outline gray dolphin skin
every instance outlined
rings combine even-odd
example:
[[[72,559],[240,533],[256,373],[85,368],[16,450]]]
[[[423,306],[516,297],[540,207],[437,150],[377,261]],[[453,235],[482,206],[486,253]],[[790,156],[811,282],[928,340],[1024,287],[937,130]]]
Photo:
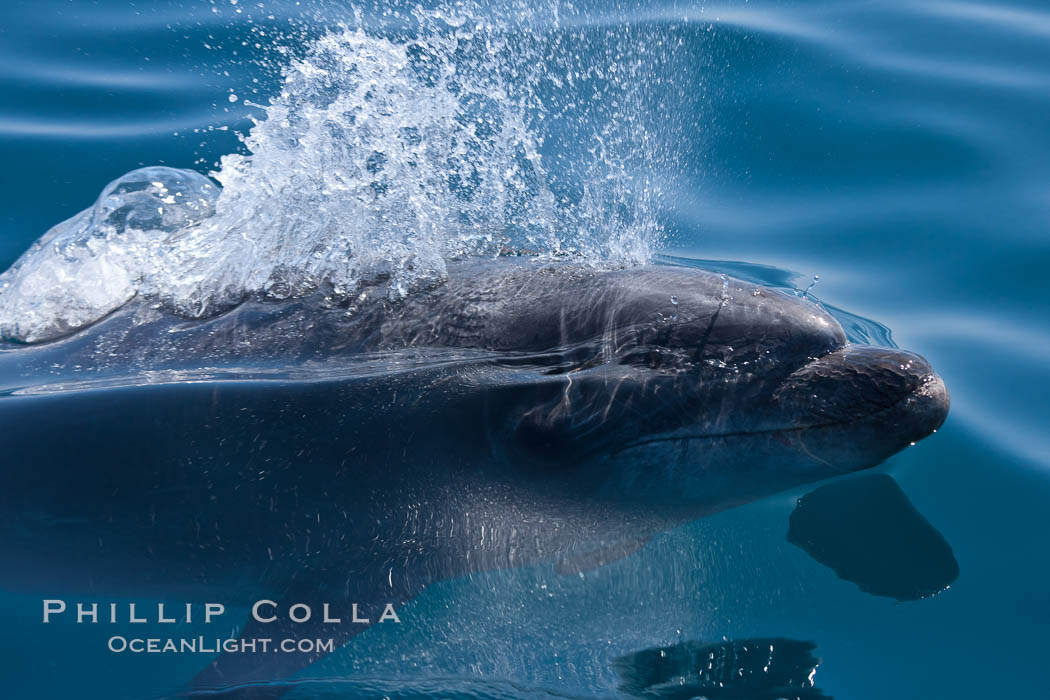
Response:
[[[179,319],[148,300],[134,300],[95,325],[49,344],[3,347],[0,368],[7,390],[0,404],[0,449],[6,465],[0,512],[5,570],[2,585],[47,591],[88,590],[115,595],[127,584],[191,596],[231,580],[254,580],[274,600],[403,604],[433,582],[478,571],[552,562],[565,573],[596,567],[637,550],[654,534],[699,517],[806,483],[873,466],[939,428],[948,413],[948,392],[925,360],[910,352],[848,343],[840,323],[813,301],[712,272],[666,265],[611,269],[503,258],[451,264],[446,281],[393,302],[380,281],[347,304],[317,295],[293,301],[249,300],[211,320]],[[198,689],[234,688],[244,698],[281,694],[260,681],[284,681],[316,658],[311,656],[237,654],[219,656],[194,682]],[[261,632],[249,621],[241,636]]]

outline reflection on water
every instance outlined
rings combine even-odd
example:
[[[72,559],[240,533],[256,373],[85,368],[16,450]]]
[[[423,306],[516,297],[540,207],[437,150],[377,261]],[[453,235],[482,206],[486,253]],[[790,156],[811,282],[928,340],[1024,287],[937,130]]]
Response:
[[[866,592],[903,601],[917,600],[944,591],[959,576],[959,568],[950,546],[941,534],[915,508],[893,478],[885,474],[857,474],[847,479],[822,486],[800,499],[790,518],[789,541],[803,549],[818,561],[831,568],[842,578],[855,583]]]
[[[669,647],[648,649],[623,656],[615,660],[614,667],[622,679],[619,690],[634,696],[652,698],[679,698],[683,700],[700,697],[712,699],[733,698],[755,700],[802,700],[828,697],[815,684],[816,668],[822,661],[813,654],[815,643],[781,638],[756,638],[709,644],[697,641],[688,641]]]

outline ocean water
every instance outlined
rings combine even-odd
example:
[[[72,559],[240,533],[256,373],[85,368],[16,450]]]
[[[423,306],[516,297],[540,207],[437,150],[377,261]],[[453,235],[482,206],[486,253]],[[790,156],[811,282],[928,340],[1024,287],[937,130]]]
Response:
[[[651,256],[808,291],[836,310],[855,338],[912,349],[928,358],[952,392],[952,411],[941,431],[880,466],[952,549],[958,578],[938,595],[904,602],[862,591],[788,540],[789,521],[804,487],[677,527],[591,576],[553,578],[544,570],[478,575],[436,584],[405,608],[403,628],[377,627],[313,667],[294,692],[301,697],[615,697],[627,694],[613,660],[631,652],[700,640],[705,644],[785,638],[815,643],[817,688],[835,699],[1041,697],[1050,607],[1050,555],[1043,538],[1050,520],[1050,446],[1046,433],[1050,307],[1041,282],[1050,259],[1050,51],[1050,12],[1038,3],[922,2],[525,3],[507,9],[452,5],[413,14],[409,5],[290,2],[5,2],[0,11],[0,267],[6,268],[51,227],[92,206],[108,183],[138,167],[160,165],[216,173],[223,190],[219,236],[172,238],[159,247],[134,242],[105,263],[127,272],[130,286],[85,293],[97,255],[57,261],[74,281],[53,299],[30,287],[0,317],[8,335],[11,315],[68,313],[72,325],[99,318],[132,293],[153,294],[183,312],[207,315],[247,290],[286,295],[351,268],[334,282],[350,295],[360,280],[388,274],[396,295],[441,274],[447,255],[501,248],[624,263]],[[39,624],[39,596],[13,590],[0,597],[6,629],[0,649],[5,698],[160,698],[182,689],[203,664],[199,657],[111,655],[97,629]],[[362,84],[314,82],[312,69],[363,52],[376,58],[375,85],[394,86],[367,116],[375,126],[366,133],[345,115]],[[499,127],[470,148],[439,152],[475,117]],[[423,191],[415,210],[382,204],[361,209],[362,191],[380,195]],[[404,137],[421,159],[377,160],[406,123],[419,130]],[[486,42],[479,58],[446,43],[473,23]],[[348,130],[361,155],[354,176],[339,180]],[[268,222],[259,248],[238,247],[251,217]],[[432,76],[418,88],[395,58],[416,55],[410,70]],[[479,99],[446,103],[449,80]],[[325,119],[300,123],[294,117],[311,110]],[[355,265],[329,253],[334,239]]]

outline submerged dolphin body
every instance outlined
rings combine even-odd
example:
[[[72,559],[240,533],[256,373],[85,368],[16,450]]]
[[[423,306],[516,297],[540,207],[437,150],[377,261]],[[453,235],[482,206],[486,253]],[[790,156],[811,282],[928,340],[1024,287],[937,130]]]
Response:
[[[257,580],[283,600],[403,603],[432,582],[481,570],[552,561],[565,571],[582,570],[628,554],[662,529],[798,485],[872,466],[940,427],[949,407],[944,384],[921,357],[903,351],[848,344],[840,323],[813,302],[714,273],[669,266],[604,269],[518,260],[453,264],[445,283],[392,302],[381,284],[366,288],[350,305],[314,298],[280,302],[250,301],[210,321],[187,321],[137,299],[95,325],[57,342],[0,351],[0,375],[13,394],[0,402],[0,450],[8,467],[0,502],[3,557],[21,565],[6,568],[0,585],[89,587],[105,592],[131,580],[172,593],[226,580]],[[286,678],[312,659],[304,655],[223,655],[198,678],[198,686],[212,688]],[[308,635],[301,624],[283,632]]]

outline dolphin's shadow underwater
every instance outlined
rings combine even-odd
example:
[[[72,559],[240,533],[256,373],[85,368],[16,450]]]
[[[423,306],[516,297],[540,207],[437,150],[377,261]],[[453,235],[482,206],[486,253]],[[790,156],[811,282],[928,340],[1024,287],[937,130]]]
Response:
[[[394,302],[379,283],[347,305],[316,296],[288,301],[249,300],[222,315],[204,321],[179,318],[146,300],[135,300],[89,327],[44,345],[7,345],[0,354],[0,372],[9,390],[0,405],[0,445],[8,466],[0,501],[4,558],[3,586],[116,595],[123,589],[187,595],[224,581],[251,581],[284,607],[292,601],[348,609],[353,602],[373,611],[407,602],[433,582],[478,571],[555,561],[563,572],[583,571],[630,554],[655,534],[696,518],[804,484],[874,466],[940,427],[949,409],[945,385],[921,357],[899,350],[849,344],[837,320],[814,302],[721,274],[667,265],[614,269],[516,259],[454,263],[445,282]],[[222,654],[194,682],[201,689],[237,687],[245,697],[282,692],[259,683],[287,678],[315,659],[312,654]],[[343,643],[365,625],[292,624],[284,618],[268,625],[248,622],[241,636],[327,636]]]

